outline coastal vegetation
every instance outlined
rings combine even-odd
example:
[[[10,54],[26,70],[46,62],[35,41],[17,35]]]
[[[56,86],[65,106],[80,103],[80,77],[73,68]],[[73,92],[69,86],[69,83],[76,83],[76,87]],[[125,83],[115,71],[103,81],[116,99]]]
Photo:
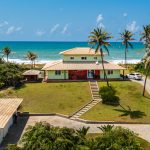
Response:
[[[125,47],[125,64],[124,62],[125,66],[127,63],[127,54],[129,46],[131,48],[133,48],[133,46],[131,42],[129,42],[135,40],[131,37],[133,37],[133,33],[127,30],[124,31],[124,32],[119,35],[121,35],[121,39],[123,42],[122,43]]]
[[[20,65],[13,63],[5,62],[1,62],[0,65],[0,88],[8,87],[12,86],[13,87],[17,87],[21,85],[22,83],[22,78],[23,80],[22,74],[24,70],[24,68]]]
[[[94,29],[90,34],[89,39],[89,43],[92,47],[93,48],[94,46],[95,50],[95,53],[100,52],[101,56],[102,64],[104,75],[104,79],[106,79],[107,85],[108,86],[109,86],[109,82],[108,81],[106,72],[104,64],[104,50],[103,50],[104,48],[107,52],[109,56],[109,53],[108,46],[110,46],[110,43],[107,41],[110,40],[112,38],[111,34],[105,31],[101,28],[96,28],[98,29]]]
[[[35,61],[37,58],[38,57],[37,54],[34,53],[30,51],[28,51],[27,56],[27,60],[28,58],[31,62],[31,68],[35,68]]]
[[[145,94],[145,90],[146,86],[147,78],[150,73],[150,25],[145,25],[147,26],[143,26],[143,32],[141,34],[141,40],[140,38],[141,42],[143,39],[144,41],[146,52],[146,56],[143,58],[145,66],[144,64],[144,67],[145,71],[144,71],[146,76],[145,79],[143,90],[143,97]]]
[[[100,130],[102,130],[102,133],[92,137],[91,136],[89,137],[87,133],[88,133],[89,127],[81,127],[83,128],[77,130],[69,128],[63,127],[63,128],[51,126],[51,125],[45,122],[40,122],[38,123],[37,123],[33,126],[28,126],[28,127],[25,132],[21,139],[20,144],[23,146],[19,147],[16,145],[8,145],[8,150],[34,150],[38,149],[41,150],[45,149],[54,150],[89,150],[108,149],[112,149],[119,150],[123,148],[126,149],[130,149],[128,150],[134,149],[138,150],[145,149],[145,146],[148,146],[149,149],[148,142],[144,142],[144,145],[142,139],[138,138],[136,134],[128,129],[125,129],[121,127],[114,127],[109,125],[100,127]],[[104,130],[108,128],[110,129],[108,130]]]
[[[109,83],[111,84],[110,85],[114,87],[116,91],[116,96],[119,97],[119,105],[117,106],[108,105],[100,103],[95,106],[87,112],[81,116],[82,119],[100,121],[107,121],[126,122],[135,122],[150,123],[150,109],[149,111],[150,104],[150,100],[149,102],[150,96],[146,93],[144,98],[142,95],[142,88],[143,88],[140,84],[129,81],[122,82],[118,81],[113,81]],[[107,86],[105,82],[98,82],[100,88]]]
[[[9,56],[11,53],[11,49],[8,47],[6,47],[2,49],[3,56],[6,56],[7,63],[8,61]]]

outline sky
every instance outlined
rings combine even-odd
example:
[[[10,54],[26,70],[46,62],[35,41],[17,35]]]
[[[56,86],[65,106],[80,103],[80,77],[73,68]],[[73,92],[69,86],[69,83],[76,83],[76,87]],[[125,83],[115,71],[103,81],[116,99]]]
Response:
[[[118,41],[119,37],[119,33],[126,29],[131,30],[135,35],[136,42],[139,40],[139,35],[142,30],[142,26],[150,23],[150,10],[149,8],[150,4],[150,0],[0,0],[0,41],[87,41],[89,34],[93,29],[97,27],[101,27],[108,32],[112,33],[113,37],[112,41]]]

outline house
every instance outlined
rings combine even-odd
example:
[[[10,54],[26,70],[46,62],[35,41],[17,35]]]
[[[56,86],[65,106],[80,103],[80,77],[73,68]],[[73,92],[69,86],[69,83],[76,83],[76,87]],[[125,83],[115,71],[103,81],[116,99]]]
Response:
[[[14,98],[2,98],[4,99],[0,99],[0,145],[1,143],[6,135],[7,135],[9,128],[11,127],[14,122],[14,116],[16,113],[18,108],[23,100],[24,99]]]
[[[62,55],[62,60],[55,61],[51,63],[47,63],[42,69],[45,73],[44,77],[45,81],[54,80],[82,80],[95,79],[99,80],[100,79],[104,79],[104,75],[103,68],[101,61],[101,56],[100,52],[95,53],[95,50],[88,47],[84,48],[78,47],[80,48],[75,48],[60,52],[61,57]],[[104,61],[104,65],[107,75],[108,79],[120,79],[120,71],[126,69],[118,65],[116,65],[107,61]]]
[[[41,71],[37,70],[28,70],[24,72],[23,75],[26,80],[26,81],[31,82],[35,82],[42,78],[41,73]]]

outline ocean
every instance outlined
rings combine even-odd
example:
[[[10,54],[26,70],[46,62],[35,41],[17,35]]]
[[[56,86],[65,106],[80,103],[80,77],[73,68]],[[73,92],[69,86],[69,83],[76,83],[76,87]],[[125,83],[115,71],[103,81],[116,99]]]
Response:
[[[36,63],[40,64],[52,61],[61,59],[61,57],[59,54],[59,52],[76,47],[85,47],[89,46],[87,42],[21,42],[23,41],[15,42],[8,42],[6,41],[2,42],[1,40],[0,45],[0,50],[7,46],[11,48],[12,52],[9,57],[9,61],[15,62],[18,63],[31,63],[27,60],[26,55],[29,50],[37,54],[38,56]],[[109,56],[107,55],[105,56],[105,60],[116,63],[123,63],[124,59],[124,46],[120,43],[122,42],[111,42],[111,47],[109,47],[110,54]],[[144,55],[145,53],[144,45],[140,42],[136,42],[134,43],[133,44],[134,49],[129,49],[127,54],[128,62],[129,63],[135,63],[139,62]],[[0,53],[0,57],[2,57],[2,55],[4,54]]]

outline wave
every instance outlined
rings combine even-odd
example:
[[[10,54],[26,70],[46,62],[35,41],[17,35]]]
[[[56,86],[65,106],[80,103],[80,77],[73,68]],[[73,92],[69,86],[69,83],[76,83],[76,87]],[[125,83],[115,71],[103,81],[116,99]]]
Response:
[[[32,62],[28,60],[14,59],[9,59],[9,63],[10,62],[21,64],[29,64]],[[35,63],[38,64],[44,64],[56,61],[58,60],[36,60]],[[136,64],[140,62],[142,60],[138,59],[131,59],[126,61],[128,62],[126,63],[131,64]],[[124,64],[125,61],[122,59],[118,60],[120,59],[116,60],[109,60],[109,62],[111,62],[115,64]]]

